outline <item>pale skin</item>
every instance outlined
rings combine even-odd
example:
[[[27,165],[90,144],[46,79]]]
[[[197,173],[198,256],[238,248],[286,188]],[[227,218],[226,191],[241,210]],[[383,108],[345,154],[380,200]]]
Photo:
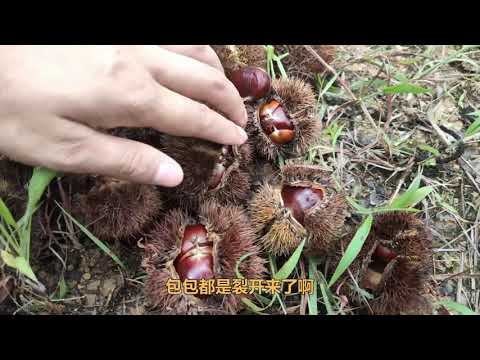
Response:
[[[0,46],[0,153],[16,161],[33,166],[42,166],[65,173],[102,175],[138,183],[174,187],[183,182],[183,171],[176,161],[158,150],[145,144],[104,134],[99,130],[120,127],[149,127],[171,135],[200,138],[227,145],[240,145],[248,139],[244,129],[247,121],[246,109],[238,92],[225,76],[219,59],[210,47],[205,45],[115,46]]]

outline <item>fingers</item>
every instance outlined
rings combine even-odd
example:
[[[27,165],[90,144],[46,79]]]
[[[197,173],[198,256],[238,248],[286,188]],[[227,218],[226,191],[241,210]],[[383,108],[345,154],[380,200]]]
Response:
[[[192,58],[199,61],[211,66],[223,72],[224,70],[222,65],[218,57],[214,51],[210,46],[206,45],[158,45],[162,48],[169,51]]]
[[[85,152],[86,161],[82,162],[86,165],[84,169],[79,171],[85,173],[93,173],[144,184],[152,184],[167,187],[174,187],[179,185],[183,180],[183,172],[179,164],[165,154],[150,146],[141,143],[99,133],[97,133],[89,138],[87,148]],[[80,164],[74,168],[81,169]],[[96,154],[102,154],[102,156],[94,155]]]
[[[42,166],[65,173],[102,175],[143,184],[151,184],[168,187],[178,186],[183,180],[183,172],[180,166],[171,158],[152,147],[141,143],[107,135],[96,131],[84,125],[56,117],[50,118],[38,116],[34,122],[21,119],[13,119],[3,127],[3,131],[0,137],[0,151],[15,160],[33,166]]]
[[[196,138],[208,140],[217,143],[227,145],[240,145],[246,142],[248,137],[244,129],[230,121],[218,113],[212,110],[208,106],[199,103],[191,99],[160,86],[156,86],[156,92],[141,100],[137,100],[133,102],[136,106],[125,112],[139,117],[136,123],[141,123],[143,127],[150,127],[171,135]]]
[[[135,48],[139,59],[147,68],[155,79],[162,85],[173,91],[203,103],[207,104],[226,116],[230,120],[243,127],[247,124],[247,113],[243,101],[234,85],[227,79],[223,73],[212,67],[188,57],[180,55],[174,53],[155,46],[141,46]]]
[[[81,97],[77,97],[75,101],[63,102],[63,106],[56,109],[56,113],[59,117],[64,118],[94,127],[110,128],[121,127],[149,127],[168,134],[203,139],[226,145],[242,145],[248,138],[244,130],[233,122],[207,106],[158,84],[148,72],[137,64],[122,67],[122,71],[117,71],[114,78],[110,79],[108,85],[99,92],[90,92]]]

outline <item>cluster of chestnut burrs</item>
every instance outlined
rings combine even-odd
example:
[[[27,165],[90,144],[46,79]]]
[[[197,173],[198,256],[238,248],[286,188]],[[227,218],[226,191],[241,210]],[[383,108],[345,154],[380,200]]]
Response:
[[[328,259],[336,266],[353,235],[344,235],[348,207],[344,195],[335,186],[328,172],[318,166],[308,165],[302,161],[303,156],[318,141],[322,127],[316,109],[316,96],[308,78],[300,75],[322,70],[313,66],[302,46],[284,46],[300,61],[292,63],[292,70],[298,77],[272,80],[266,71],[266,58],[263,46],[249,45],[219,45],[214,48],[222,62],[226,74],[244,99],[249,115],[247,130],[250,140],[242,146],[224,146],[196,139],[174,137],[148,129],[115,129],[115,135],[140,140],[158,148],[176,160],[184,168],[185,180],[178,188],[168,190],[99,177],[76,177],[68,179],[75,188],[72,204],[72,212],[101,239],[133,240],[144,250],[143,267],[147,274],[145,294],[151,304],[164,314],[235,314],[243,309],[242,295],[235,294],[204,296],[170,293],[166,284],[172,279],[188,280],[237,279],[237,269],[246,280],[263,279],[267,276],[265,254],[287,257],[305,240],[304,254]],[[375,295],[369,308],[376,314],[394,314],[414,312],[424,308],[423,292],[431,267],[430,235],[425,227],[414,215],[392,213],[376,217],[373,229],[360,254],[352,265],[350,273],[337,281],[334,288],[356,305],[362,305],[361,296],[356,289],[362,288]],[[332,55],[332,47],[313,46],[326,59]],[[287,165],[277,169],[276,161],[279,156],[290,160]],[[275,170],[265,175],[263,170],[269,166]]]

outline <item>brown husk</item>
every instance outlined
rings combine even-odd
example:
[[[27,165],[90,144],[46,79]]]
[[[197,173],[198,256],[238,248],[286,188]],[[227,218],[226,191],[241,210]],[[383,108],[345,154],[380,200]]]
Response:
[[[346,204],[344,195],[337,192],[333,185],[329,173],[317,166],[309,165],[294,164],[284,166],[276,181],[271,183],[267,182],[258,190],[250,204],[250,211],[252,222],[258,235],[260,244],[269,252],[277,256],[288,255],[296,249],[303,239],[306,239],[305,253],[309,255],[326,255],[333,249],[342,234],[342,230],[346,215]],[[325,198],[315,206],[305,213],[304,227],[293,218],[290,210],[284,207],[281,194],[281,190],[284,185],[297,186],[319,187],[325,191]]]
[[[143,265],[147,273],[145,293],[150,304],[164,314],[235,314],[244,308],[240,295],[214,295],[201,298],[183,293],[179,295],[169,294],[166,285],[168,280],[179,278],[174,266],[174,261],[180,252],[184,228],[192,224],[201,223],[206,227],[209,238],[213,243],[214,255],[215,279],[237,279],[235,268],[237,263],[243,255],[252,254],[239,265],[239,272],[247,279],[262,279],[265,273],[265,262],[259,255],[259,249],[255,243],[255,236],[249,220],[241,208],[234,206],[223,206],[213,201],[206,201],[200,208],[197,214],[176,209],[169,212],[152,230],[147,237],[145,244],[141,245],[145,251]]]
[[[299,79],[292,78],[275,80],[272,82],[273,94],[268,98],[253,104],[246,105],[249,116],[249,122],[247,126],[247,130],[255,146],[255,149],[258,155],[270,161],[275,161],[280,155],[284,157],[298,157],[306,153],[311,147],[315,145],[319,137],[322,128],[321,119],[318,118],[316,111],[316,100],[314,92],[311,86]],[[259,109],[262,104],[271,100],[276,100],[281,104],[294,123],[296,135],[294,140],[287,144],[280,146],[274,144],[261,128],[259,116]]]

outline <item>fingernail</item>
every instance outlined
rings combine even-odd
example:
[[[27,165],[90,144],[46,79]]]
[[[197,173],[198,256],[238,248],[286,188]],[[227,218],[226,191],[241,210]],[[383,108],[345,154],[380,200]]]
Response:
[[[183,172],[180,166],[174,163],[162,163],[158,168],[153,182],[157,185],[168,187],[174,187],[179,185],[183,180]]]
[[[248,139],[248,136],[244,129],[238,126],[237,127],[237,133],[240,140],[239,139],[240,144],[241,144],[245,143]]]

